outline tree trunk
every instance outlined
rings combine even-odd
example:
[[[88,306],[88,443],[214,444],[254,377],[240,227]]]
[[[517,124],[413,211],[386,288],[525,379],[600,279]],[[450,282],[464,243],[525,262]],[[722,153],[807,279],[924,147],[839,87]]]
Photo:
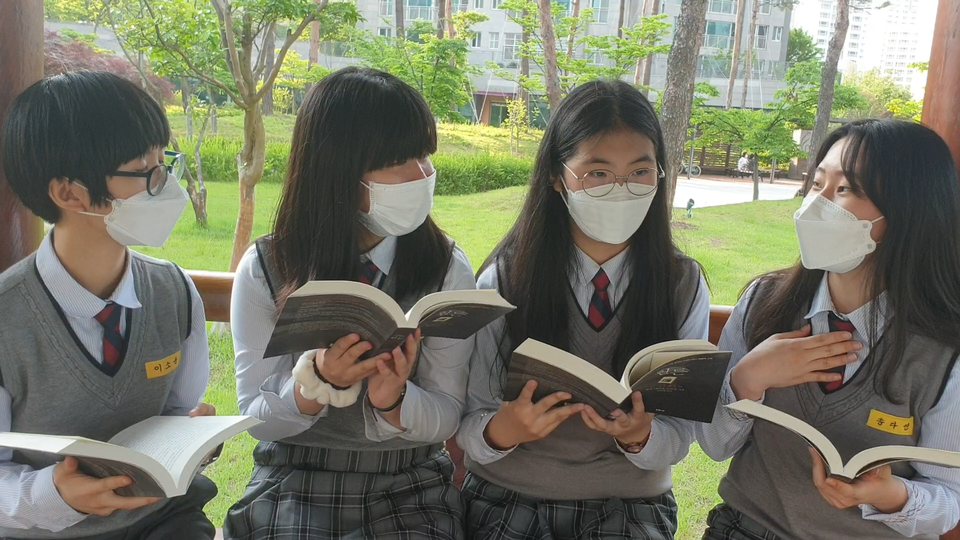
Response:
[[[528,55],[522,55],[520,59],[520,71],[521,79],[525,81],[529,80],[530,72],[530,63]],[[518,98],[523,101],[528,116],[527,120],[529,124],[530,99],[529,94],[525,88],[518,85]],[[525,26],[521,38],[524,48],[528,42],[529,44],[530,35]],[[524,20],[529,14],[528,10],[524,9],[521,16]]]
[[[667,194],[668,206],[672,206],[676,185],[677,173],[680,167],[692,108],[697,60],[705,29],[708,0],[682,0],[680,15],[677,17],[673,42],[667,61],[667,74],[661,111],[661,124],[663,129],[668,163],[664,165],[668,175]]]
[[[751,165],[752,163],[753,187],[753,196],[752,201],[759,201],[759,195],[760,173],[757,159],[753,159]]]
[[[743,88],[740,107],[742,109],[746,107],[746,103],[748,92],[748,85],[752,72],[752,56],[755,45],[757,20],[759,12],[759,8],[762,0],[754,0],[748,44],[746,55]]]
[[[745,5],[745,0],[738,0],[737,15],[737,20],[735,29],[734,44],[732,52],[731,64],[729,78],[725,109],[729,110],[731,108],[736,77],[738,69],[739,56],[742,38],[742,29],[744,17]]]
[[[574,22],[571,27],[568,39],[566,53],[568,60],[574,58],[574,45],[576,38],[576,33],[577,23]],[[572,10],[571,15],[575,21],[579,16],[580,10],[580,0],[571,0],[571,6]]]
[[[775,178],[777,167],[777,159],[773,157],[772,162],[770,178],[770,183],[773,184],[775,180]]]
[[[642,83],[644,87],[643,93],[645,97],[649,97],[649,90],[652,73],[652,65],[654,54],[649,54],[646,59]],[[653,4],[652,9],[652,15],[659,15],[661,0],[650,0]],[[693,79],[695,75],[697,53],[695,53],[693,63],[693,74],[690,79],[691,89],[693,84]],[[702,24],[705,28],[706,20],[705,22],[706,4],[707,0],[702,0],[704,3],[704,15]],[[699,30],[700,39],[702,40],[702,35],[706,28]],[[676,43],[678,32],[674,35],[674,43]],[[679,16],[675,28],[679,29]],[[700,44],[698,43],[696,49],[698,52]]]
[[[444,36],[444,27],[446,23],[445,19],[451,15],[446,11],[447,5],[446,0],[438,0],[438,10],[437,33],[437,37],[442,40]]]
[[[394,0],[395,6],[395,11],[394,18],[395,16],[396,36],[401,39],[406,39],[406,35],[404,29],[404,7],[403,0]]]
[[[239,213],[235,233],[233,249],[229,271],[235,271],[240,260],[250,244],[254,219],[255,199],[255,189],[257,184],[262,178],[265,161],[265,133],[263,119],[258,103],[254,105],[244,112],[244,140],[241,150],[237,156],[237,162],[240,190]]]
[[[849,0],[838,0],[836,19],[834,34],[829,43],[823,67],[814,126],[810,141],[810,156],[814,157],[827,134],[834,96],[839,59],[844,45],[849,23]],[[809,178],[813,178],[818,164],[815,159],[810,159],[808,167]]]
[[[275,40],[276,34],[275,23],[272,23],[267,26],[263,49],[260,54],[267,54],[266,59],[264,73],[264,80],[274,67],[276,44]],[[265,93],[262,99],[262,112],[264,116],[273,116],[274,112],[273,95],[273,83]]]
[[[218,135],[217,108],[212,86],[207,83],[206,87],[208,99],[209,103],[212,108],[210,114],[210,130],[213,135]]]
[[[205,129],[207,125],[206,119],[201,128],[195,147],[194,157],[197,173],[197,179],[196,181],[189,167],[185,168],[184,174],[187,184],[186,189],[190,198],[197,224],[202,228],[207,228],[207,217],[206,204],[207,192],[203,181],[202,174],[201,156],[199,151]],[[175,151],[181,152],[178,140],[174,137],[171,142]],[[208,108],[208,116],[210,111]]]
[[[556,41],[551,10],[552,0],[538,0],[538,8],[541,25],[541,31],[544,53],[544,78],[548,103],[551,110],[555,111],[561,100],[557,59]]]
[[[636,63],[634,79],[634,85],[639,87],[643,76],[645,60],[644,58],[638,58]],[[641,19],[647,16],[650,0],[644,0],[643,5],[641,9],[640,16]],[[644,92],[644,96],[648,93]],[[658,0],[651,0],[653,1],[660,1]]]
[[[618,27],[617,33],[619,38],[623,39],[623,29],[625,21],[625,10],[626,0],[620,0],[619,5]]]
[[[189,141],[193,139],[193,119],[191,101],[193,90],[187,77],[181,77],[181,103],[185,115],[186,127],[186,137]]]
[[[453,16],[453,5],[452,0],[442,0],[441,4],[444,4],[446,8],[445,10],[447,14],[447,35],[452,39],[456,37],[456,32],[454,27]]]

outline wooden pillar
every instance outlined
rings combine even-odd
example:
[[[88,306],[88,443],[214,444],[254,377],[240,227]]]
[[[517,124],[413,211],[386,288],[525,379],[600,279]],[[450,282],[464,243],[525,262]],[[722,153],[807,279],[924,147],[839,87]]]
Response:
[[[935,27],[924,99],[922,122],[937,131],[949,144],[955,161],[960,167],[960,0],[940,0]]]
[[[43,76],[43,4],[37,0],[0,0],[0,126],[6,116],[6,112],[14,98],[25,88]],[[21,206],[12,192],[0,166],[0,272],[36,249],[42,236],[42,224],[34,215]],[[3,143],[0,139],[0,149]]]

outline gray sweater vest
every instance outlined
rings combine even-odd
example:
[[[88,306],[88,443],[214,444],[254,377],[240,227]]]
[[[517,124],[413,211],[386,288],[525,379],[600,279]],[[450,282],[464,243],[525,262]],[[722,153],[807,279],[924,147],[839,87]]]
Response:
[[[652,471],[638,468],[621,452],[612,436],[589,429],[578,414],[564,422],[548,436],[540,440],[522,444],[497,461],[482,466],[466,457],[468,469],[492,483],[526,495],[549,500],[577,500],[617,498],[626,499],[652,498],[664,494],[672,488],[671,469]],[[589,324],[573,294],[568,292],[570,352],[611,374],[614,350],[622,328],[620,318],[623,302],[618,305],[613,318],[599,331],[594,330]],[[691,260],[684,266],[685,272],[680,278],[674,299],[678,314],[677,329],[687,319],[698,289],[700,273],[697,265]]]
[[[380,442],[370,440],[365,433],[364,407],[367,381],[364,380],[360,398],[353,405],[343,408],[330,407],[326,417],[320,419],[309,429],[297,435],[283,439],[281,442],[298,445],[318,447],[337,450],[360,451],[386,451],[422,447],[424,443],[406,440],[399,437]],[[272,294],[276,297],[277,285],[281,282],[271,261],[269,245],[269,236],[258,240],[256,244],[259,259]],[[396,287],[395,278],[388,274],[379,285],[382,290],[394,298]],[[396,301],[406,313],[423,295],[415,295]],[[303,351],[287,355],[290,370]],[[416,382],[416,363],[410,379]]]
[[[129,426],[153,416],[160,415],[169,395],[173,378],[170,374],[149,379],[146,363],[170,357],[179,351],[191,328],[191,298],[183,274],[172,264],[130,252],[136,292],[145,307],[128,311],[127,343],[119,371],[112,377],[104,373],[75,336],[59,306],[55,303],[40,278],[32,255],[0,275],[0,357],[0,384],[12,395],[12,431],[19,432],[79,436],[105,441]],[[38,529],[29,530],[0,528],[0,537],[35,538],[65,538],[103,534],[129,526],[163,506],[166,501],[132,511],[118,511],[107,517],[89,516],[79,523],[59,533]],[[60,460],[48,453],[16,452],[13,461],[40,469]]]
[[[958,352],[928,338],[914,336],[907,344],[905,359],[896,376],[898,404],[880,396],[874,389],[883,350],[883,339],[873,347],[865,364],[843,388],[825,395],[816,383],[768,390],[765,397],[765,404],[801,419],[821,431],[836,447],[845,461],[860,451],[876,446],[895,445],[917,446],[920,433],[920,420],[936,404],[957,357]],[[803,440],[781,427],[757,419],[748,440],[734,458],[728,472],[720,482],[719,493],[727,504],[755,520],[780,537],[801,539],[902,538],[900,534],[882,523],[864,520],[858,507],[840,510],[831,507],[821,496],[811,480],[811,458]],[[912,417],[915,424],[908,434],[891,434],[867,425],[870,414],[873,409],[902,418]],[[893,474],[908,479],[917,473],[907,461],[892,464]],[[772,284],[764,283],[757,287],[752,298],[761,298],[771,290]],[[744,328],[749,328],[749,313]],[[796,328],[804,323],[798,318]]]

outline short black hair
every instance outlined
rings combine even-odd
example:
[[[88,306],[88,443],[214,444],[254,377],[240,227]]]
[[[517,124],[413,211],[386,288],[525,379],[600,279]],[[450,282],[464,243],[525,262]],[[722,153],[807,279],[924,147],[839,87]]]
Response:
[[[93,204],[102,204],[110,199],[105,178],[123,164],[145,154],[152,148],[165,147],[171,138],[170,128],[163,109],[145,92],[134,84],[112,73],[99,71],[78,71],[45,78],[31,85],[13,101],[4,124],[2,135],[2,155],[3,169],[9,184],[22,203],[35,214],[48,222],[55,223],[60,219],[60,210],[49,197],[49,184],[52,179],[61,178],[82,183],[88,190]]]

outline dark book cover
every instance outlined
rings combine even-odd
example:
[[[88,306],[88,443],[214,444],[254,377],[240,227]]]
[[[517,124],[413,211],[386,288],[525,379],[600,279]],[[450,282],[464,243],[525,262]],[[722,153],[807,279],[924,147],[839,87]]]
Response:
[[[727,352],[710,352],[708,353],[695,353],[667,363],[644,376],[633,385],[633,390],[642,392],[645,410],[651,413],[708,423],[712,421],[722,385],[724,380],[731,353]],[[629,399],[623,405],[626,411],[632,409]]]
[[[555,392],[566,392],[572,395],[569,403],[581,403],[591,406],[602,416],[606,416],[619,406],[617,401],[611,398],[595,387],[578,377],[552,365],[516,352],[512,356],[504,390],[504,401],[514,401],[520,394],[527,381],[536,380],[538,384],[533,397],[534,403]]]
[[[459,339],[465,339],[471,336],[500,317],[513,310],[512,308],[475,303],[458,304],[441,306],[425,313],[421,317],[419,326],[422,337],[433,337]]]
[[[293,296],[288,299],[282,310],[264,355],[270,357],[314,349],[327,348],[339,339],[352,333],[358,334],[362,341],[369,341],[375,347],[367,357],[376,354],[385,347],[389,350],[396,346],[395,341],[403,342],[403,338],[412,331],[397,332],[397,324],[387,311],[374,302],[366,298],[343,294],[345,295]]]

